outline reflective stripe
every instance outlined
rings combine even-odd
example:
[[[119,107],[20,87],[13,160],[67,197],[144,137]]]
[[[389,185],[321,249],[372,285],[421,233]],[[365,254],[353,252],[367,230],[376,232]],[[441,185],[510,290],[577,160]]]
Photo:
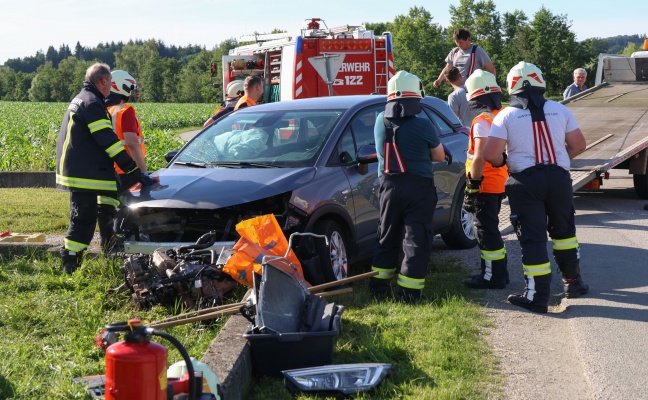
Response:
[[[88,128],[90,131],[90,133],[94,133],[100,130],[105,129],[112,129],[112,125],[110,120],[106,119],[101,119],[103,120],[98,120],[89,124],[88,123]]]
[[[424,278],[418,279],[405,276],[399,273],[398,277],[397,282],[399,286],[407,288],[414,289],[422,290],[424,287],[425,280]]]
[[[500,260],[505,258],[506,254],[506,249],[504,248],[500,248],[502,249],[491,251],[485,250],[481,250],[481,258],[485,260]]]
[[[572,238],[562,239],[553,239],[553,241],[552,246],[554,250],[567,250],[577,248],[579,247],[579,245],[576,237],[570,237]]]
[[[66,238],[64,240],[64,246],[66,250],[78,253],[84,250],[88,247],[88,245],[70,240]]]
[[[101,195],[97,196],[97,203],[100,205],[109,205],[115,207],[115,208],[119,206],[120,202],[118,199],[108,196],[104,196]]]
[[[122,141],[119,141],[114,144],[105,150],[108,155],[112,158],[122,151],[124,150],[124,145],[120,142]]]
[[[111,191],[117,191],[117,185],[116,181],[93,180],[93,179],[67,177],[57,174],[56,177],[56,183],[63,186],[77,188],[94,190]]]
[[[394,276],[395,269],[383,269],[372,266],[372,271],[377,271],[379,274],[375,276],[375,278],[380,279],[390,279]]]
[[[550,264],[548,261],[547,263],[535,265],[527,265],[523,264],[524,274],[524,275],[531,276],[539,276],[546,275],[551,273],[551,269]]]

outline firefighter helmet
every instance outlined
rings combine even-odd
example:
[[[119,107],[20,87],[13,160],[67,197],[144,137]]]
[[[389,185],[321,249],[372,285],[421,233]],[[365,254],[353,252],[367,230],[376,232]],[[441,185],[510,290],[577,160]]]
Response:
[[[507,79],[507,87],[509,94],[515,94],[525,90],[529,90],[532,89],[544,92],[546,88],[546,83],[543,77],[542,72],[538,67],[533,64],[521,61],[508,72]]]
[[[388,81],[388,101],[404,98],[423,98],[425,94],[422,83],[418,77],[406,71],[399,71]]]
[[[496,77],[490,72],[477,69],[469,76],[465,83],[466,92],[466,96],[469,101],[474,98],[485,94],[501,92],[501,90],[496,81]]]
[[[229,82],[226,89],[226,97],[231,98],[237,97],[238,96],[244,93],[244,81],[242,80],[234,80],[230,82]]]
[[[138,89],[138,85],[135,79],[127,72],[123,70],[116,70],[112,72],[112,77],[111,92],[127,97],[131,96],[134,90]]]

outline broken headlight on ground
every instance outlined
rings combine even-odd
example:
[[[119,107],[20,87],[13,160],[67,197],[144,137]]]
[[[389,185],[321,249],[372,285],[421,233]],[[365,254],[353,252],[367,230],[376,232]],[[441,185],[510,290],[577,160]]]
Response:
[[[349,395],[368,390],[373,388],[378,385],[391,369],[391,364],[367,363],[353,364],[331,365],[325,366],[282,371],[285,385],[292,393],[309,392],[336,392]]]
[[[124,265],[121,269],[124,276],[124,282],[122,286],[130,290],[131,297],[139,308],[147,309],[155,305],[174,305],[180,299],[186,309],[196,309],[209,308],[223,303],[225,295],[236,286],[236,282],[228,275],[222,272],[222,268],[232,254],[231,249],[224,248],[221,252],[209,248],[215,241],[215,233],[211,232],[202,236],[195,244],[178,247],[164,251],[156,250],[151,255],[143,254],[129,256],[125,260]]]

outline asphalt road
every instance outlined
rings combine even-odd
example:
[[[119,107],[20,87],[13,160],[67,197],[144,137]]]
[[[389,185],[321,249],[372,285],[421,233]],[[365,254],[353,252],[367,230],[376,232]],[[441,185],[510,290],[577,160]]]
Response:
[[[577,235],[580,245],[582,275],[590,287],[590,294],[577,299],[564,299],[559,272],[553,274],[551,307],[548,314],[540,315],[521,310],[507,303],[506,296],[512,293],[520,293],[524,287],[518,243],[514,234],[507,234],[506,241],[512,283],[505,290],[485,290],[483,299],[495,324],[489,336],[494,349],[500,360],[505,382],[503,399],[648,399],[648,238],[648,212],[642,208],[648,201],[638,199],[634,192],[632,178],[625,170],[612,171],[611,179],[605,181],[601,190],[576,192],[575,197]],[[477,269],[478,252],[470,263]]]

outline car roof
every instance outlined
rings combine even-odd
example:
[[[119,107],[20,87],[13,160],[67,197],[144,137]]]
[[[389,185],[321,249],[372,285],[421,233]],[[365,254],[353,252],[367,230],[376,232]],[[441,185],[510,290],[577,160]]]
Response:
[[[238,111],[239,112],[278,111],[305,109],[359,109],[368,106],[381,103],[385,104],[387,101],[387,96],[383,95],[345,95],[343,96],[337,96],[310,98],[262,104],[252,107],[247,107]],[[439,112],[449,121],[459,127],[461,123],[456,115],[450,108],[446,102],[438,98],[430,96],[426,96],[422,101],[426,105],[430,106]]]

